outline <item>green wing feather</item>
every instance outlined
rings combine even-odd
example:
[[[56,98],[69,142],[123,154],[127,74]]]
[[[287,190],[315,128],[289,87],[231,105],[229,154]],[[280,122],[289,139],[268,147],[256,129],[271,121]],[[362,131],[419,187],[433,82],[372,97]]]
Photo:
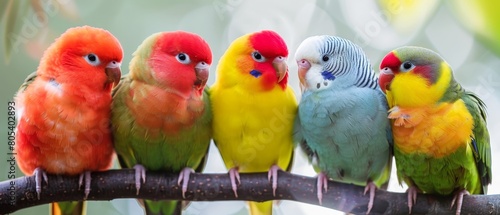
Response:
[[[29,85],[35,80],[37,76],[37,72],[35,71],[28,75],[26,79],[25,79],[23,83],[20,87],[18,91],[20,92],[24,92]]]
[[[483,193],[486,194],[487,192],[487,185],[492,182],[491,167],[491,157],[490,140],[489,133],[487,129],[486,118],[486,105],[478,96],[471,92],[466,91],[463,95],[462,98],[468,110],[471,114],[474,120],[473,137],[471,143],[474,150],[474,157],[479,174],[481,183],[483,189]]]

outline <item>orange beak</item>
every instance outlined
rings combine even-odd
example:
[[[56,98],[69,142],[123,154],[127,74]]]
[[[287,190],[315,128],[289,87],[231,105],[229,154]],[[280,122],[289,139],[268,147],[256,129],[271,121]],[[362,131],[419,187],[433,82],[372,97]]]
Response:
[[[202,61],[203,62],[199,62],[195,67],[195,70],[196,80],[194,84],[198,89],[203,89],[206,84],[207,81],[209,76],[209,71],[210,65]]]
[[[272,63],[277,75],[278,79],[278,83],[282,81],[288,71],[288,67],[286,63],[286,58],[281,56],[279,56],[275,58]]]
[[[121,63],[119,62],[113,61],[109,63],[105,69],[105,71],[107,78],[108,83],[113,83],[113,87],[115,87],[119,84],[121,76],[121,68],[120,70]]]

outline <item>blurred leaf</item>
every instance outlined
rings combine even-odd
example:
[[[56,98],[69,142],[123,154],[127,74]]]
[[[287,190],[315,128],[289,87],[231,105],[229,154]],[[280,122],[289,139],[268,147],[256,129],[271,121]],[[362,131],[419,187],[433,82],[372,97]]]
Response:
[[[498,10],[500,7],[500,1],[478,0],[462,0],[458,1],[448,1],[452,4],[457,16],[463,25],[469,30],[478,36],[480,41],[488,48],[489,48],[498,55],[500,55],[500,24],[498,23],[500,20],[500,14]]]
[[[36,58],[44,50],[40,50],[47,46],[47,33],[50,32],[47,25],[48,21],[47,7],[52,7],[57,9],[66,17],[75,20],[79,18],[76,4],[74,0],[51,0],[47,1],[37,0],[0,0],[0,6],[5,7],[3,16],[0,19],[5,20],[3,35],[4,50],[6,63],[10,62],[10,58],[13,51],[18,51],[22,46],[27,50],[29,55]]]
[[[29,21],[26,16],[26,15],[30,8],[29,1],[9,0],[6,10],[5,17],[4,33],[3,38],[5,58],[6,63],[9,63],[12,51],[19,51],[20,46],[27,41],[26,35],[23,35],[23,32],[21,32],[23,25]]]
[[[19,5],[21,1],[12,0],[8,0],[8,2],[4,16],[6,21],[4,29],[4,48],[6,60],[8,62],[10,61],[10,57],[13,44],[10,39],[15,27],[17,14],[18,12]]]
[[[10,3],[10,1],[8,0],[3,0],[1,1],[0,2],[0,12],[2,12],[0,16],[0,23],[3,20],[6,15],[5,14],[7,13],[8,9],[8,3]],[[2,8],[4,9],[1,9]]]
[[[440,2],[439,0],[378,0],[379,4],[381,8],[386,16],[387,21],[391,24],[393,28],[403,35],[413,33],[411,32],[417,31],[428,21],[431,16],[435,11]]]

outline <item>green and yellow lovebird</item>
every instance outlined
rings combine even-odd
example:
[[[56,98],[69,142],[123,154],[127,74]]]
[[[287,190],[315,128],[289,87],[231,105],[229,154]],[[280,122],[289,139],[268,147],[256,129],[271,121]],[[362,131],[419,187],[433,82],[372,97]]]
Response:
[[[460,214],[463,196],[470,194],[487,194],[487,185],[491,183],[491,158],[489,133],[487,129],[485,104],[478,96],[466,90],[454,79],[451,67],[436,53],[428,49],[417,47],[403,47],[392,51],[383,58],[380,67],[380,73],[379,84],[386,94],[390,108],[388,117],[392,120],[392,129],[394,137],[394,152],[399,180],[408,184],[408,204],[410,212],[413,205],[416,201],[417,192],[445,195],[455,194],[451,206],[457,205],[456,213]]]
[[[212,133],[211,125],[212,121],[211,107],[205,86],[208,78],[212,55],[209,45],[199,35],[182,31],[156,33],[147,38],[137,49],[130,64],[130,73],[124,77],[113,93],[112,116],[112,124],[115,148],[122,168],[136,168],[136,189],[139,194],[141,182],[147,180],[145,171],[159,171],[173,173],[180,173],[178,182],[182,187],[182,195],[186,192],[190,173],[195,170],[199,171],[203,169]],[[181,214],[181,201],[154,201],[144,200],[144,206],[147,214]]]

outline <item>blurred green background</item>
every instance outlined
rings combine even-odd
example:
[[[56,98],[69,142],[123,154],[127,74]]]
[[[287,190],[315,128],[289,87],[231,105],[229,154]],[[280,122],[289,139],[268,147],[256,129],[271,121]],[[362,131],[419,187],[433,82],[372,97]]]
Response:
[[[219,58],[232,40],[246,33],[264,29],[271,29],[280,33],[288,44],[289,52],[290,83],[300,99],[295,61],[292,56],[302,40],[313,35],[329,34],[344,37],[360,45],[366,52],[376,72],[381,58],[392,49],[405,45],[415,45],[430,48],[441,54],[454,69],[456,79],[466,88],[478,94],[486,103],[489,111],[488,125],[491,135],[493,166],[493,183],[490,187],[489,194],[500,194],[500,186],[498,178],[500,162],[495,155],[500,154],[499,137],[499,120],[500,98],[500,57],[500,15],[495,10],[500,7],[500,1],[448,0],[382,0],[376,1],[362,0],[318,1],[308,0],[271,1],[265,0],[174,0],[168,1],[154,0],[148,1],[114,0],[103,1],[45,0],[0,0],[1,24],[0,72],[7,77],[0,80],[0,181],[7,180],[7,108],[7,104],[27,75],[37,68],[38,60],[46,47],[58,36],[68,28],[81,25],[89,25],[107,29],[121,41],[125,54],[122,72],[127,74],[132,52],[149,35],[162,31],[184,30],[200,34],[211,46],[214,57],[208,84],[214,83],[216,65]],[[185,214],[247,214],[245,203],[238,201],[226,202],[194,202],[186,209]],[[134,199],[121,199],[108,202],[88,202],[88,214],[141,214],[142,210]],[[288,201],[282,201],[273,214],[338,214],[339,212],[317,206]],[[226,172],[217,150],[212,145],[206,172]],[[316,175],[301,153],[297,158],[292,172],[311,176]],[[20,215],[48,213],[48,205],[21,210],[15,213]],[[403,192],[407,188],[399,186],[393,171],[390,187],[391,191]],[[18,171],[18,178],[23,175]]]

